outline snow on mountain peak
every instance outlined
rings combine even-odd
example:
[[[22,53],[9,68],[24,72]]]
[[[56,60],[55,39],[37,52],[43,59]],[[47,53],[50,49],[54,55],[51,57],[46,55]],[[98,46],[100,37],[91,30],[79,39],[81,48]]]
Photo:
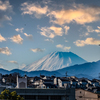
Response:
[[[33,63],[29,65],[24,67],[23,70],[28,71],[42,70],[46,70],[51,71],[59,69],[73,65],[77,64],[81,64],[87,62],[85,60],[75,54],[71,52],[53,52],[51,53],[39,60],[34,62]]]

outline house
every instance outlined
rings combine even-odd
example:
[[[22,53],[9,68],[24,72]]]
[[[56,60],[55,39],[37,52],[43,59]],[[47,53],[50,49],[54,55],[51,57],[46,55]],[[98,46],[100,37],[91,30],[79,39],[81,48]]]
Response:
[[[79,82],[75,79],[71,79],[70,82],[70,84],[75,85]]]
[[[27,76],[20,78],[17,76],[17,84],[16,88],[27,88]]]
[[[40,75],[40,77],[42,80],[45,76],[46,75]]]
[[[94,79],[90,82],[95,86],[99,86],[99,80],[95,79]]]
[[[53,81],[53,84],[57,85],[57,78],[55,77]]]
[[[70,87],[70,80],[68,79],[59,78],[58,81],[58,87],[66,87],[64,88],[69,87]]]
[[[79,83],[86,86],[87,82],[88,83],[86,79],[82,78],[84,79],[82,79],[78,82],[81,82]]]
[[[5,83],[6,83],[7,79],[6,77],[4,78],[2,78],[2,82]]]
[[[86,90],[80,89],[76,89],[75,92],[75,99],[78,100],[100,100],[100,94],[97,94]]]
[[[48,83],[53,84],[54,83],[53,80],[49,79],[42,79],[43,83]]]

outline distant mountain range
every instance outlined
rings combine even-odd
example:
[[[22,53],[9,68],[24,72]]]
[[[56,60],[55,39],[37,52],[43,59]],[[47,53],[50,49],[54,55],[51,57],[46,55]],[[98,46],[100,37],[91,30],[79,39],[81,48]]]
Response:
[[[25,75],[25,74],[29,76],[39,76],[40,74],[49,76],[54,75],[63,77],[61,76],[65,76],[66,71],[68,74],[68,76],[75,76],[79,78],[83,77],[91,79],[94,78],[98,78],[98,76],[100,72],[100,60],[96,62],[90,62],[78,65],[76,65],[68,67],[54,71],[44,71],[46,70],[33,71],[29,72],[20,70],[19,69],[15,69],[10,71],[2,69],[0,69],[0,73],[4,74],[8,74],[16,72],[20,73],[21,75]]]
[[[97,78],[100,72],[100,60],[96,62],[90,62],[78,65],[79,64],[77,64],[73,66],[67,67],[62,69],[56,70],[58,72],[63,75],[67,72],[65,71],[67,71],[69,75],[77,75],[78,77],[78,74],[82,76],[82,74],[94,77],[95,78]]]
[[[52,76],[50,75],[55,75],[61,77],[59,76],[64,76],[59,73],[60,72],[54,71],[47,71],[43,70],[37,71],[33,71],[29,72],[20,70],[18,69],[14,69],[10,71],[0,68],[0,72],[2,75],[15,73],[16,72],[17,73],[21,73],[19,74],[23,76],[26,75],[31,77],[34,76],[40,76],[40,74],[43,75]]]
[[[52,71],[56,70],[70,66],[77,64],[82,64],[88,62],[86,61],[80,57],[75,54],[71,52],[53,52],[49,54],[41,59],[37,61],[32,63],[32,64],[25,66],[22,70],[26,71],[30,71],[43,70]]]

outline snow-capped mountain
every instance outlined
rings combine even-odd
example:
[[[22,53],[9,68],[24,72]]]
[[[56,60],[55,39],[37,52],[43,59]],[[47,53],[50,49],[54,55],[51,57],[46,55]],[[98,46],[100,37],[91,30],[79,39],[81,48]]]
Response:
[[[28,71],[43,70],[53,71],[59,69],[63,68],[77,64],[87,63],[86,62],[86,61],[80,57],[75,54],[71,52],[53,52],[51,53],[39,60],[32,63],[32,64],[26,66],[21,70]]]

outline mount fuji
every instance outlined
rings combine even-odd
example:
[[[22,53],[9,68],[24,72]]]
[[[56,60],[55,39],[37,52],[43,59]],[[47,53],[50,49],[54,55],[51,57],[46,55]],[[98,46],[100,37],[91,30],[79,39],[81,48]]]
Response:
[[[71,66],[77,64],[82,64],[88,62],[75,54],[71,52],[53,52],[51,53],[39,60],[32,63],[32,64],[25,66],[22,70],[30,72],[30,71],[43,70],[52,71],[60,69]]]

